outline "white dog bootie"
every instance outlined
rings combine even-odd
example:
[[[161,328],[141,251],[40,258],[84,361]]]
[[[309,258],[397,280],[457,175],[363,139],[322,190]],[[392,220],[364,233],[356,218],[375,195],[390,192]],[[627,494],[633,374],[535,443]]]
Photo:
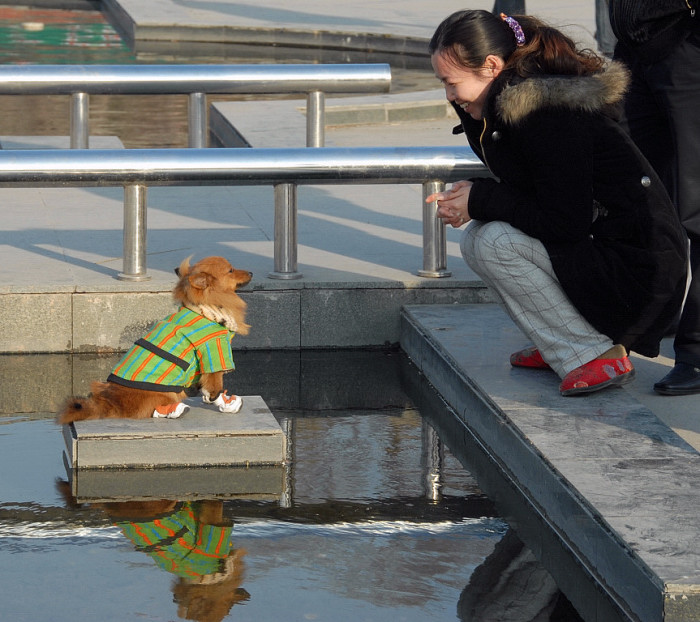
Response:
[[[219,411],[225,413],[236,413],[242,408],[242,400],[240,396],[234,395],[227,395],[226,391],[223,391],[215,400],[211,400],[209,394],[203,394],[203,401],[217,406]]]
[[[165,418],[174,419],[178,418],[190,408],[183,402],[178,403],[159,406],[154,410],[152,417],[155,418]]]

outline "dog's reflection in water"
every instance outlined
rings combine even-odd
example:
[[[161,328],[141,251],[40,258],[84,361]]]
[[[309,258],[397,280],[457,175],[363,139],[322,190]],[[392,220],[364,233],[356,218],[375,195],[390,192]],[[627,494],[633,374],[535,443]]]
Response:
[[[234,604],[250,599],[248,592],[240,587],[243,580],[243,558],[245,551],[231,547],[232,522],[223,517],[223,505],[221,501],[209,500],[186,502],[167,500],[151,500],[97,503],[89,505],[105,512],[114,523],[133,544],[136,549],[149,555],[159,567],[177,576],[172,589],[180,618],[200,622],[219,622],[225,618]],[[58,486],[68,504],[76,506],[67,482],[59,481]]]

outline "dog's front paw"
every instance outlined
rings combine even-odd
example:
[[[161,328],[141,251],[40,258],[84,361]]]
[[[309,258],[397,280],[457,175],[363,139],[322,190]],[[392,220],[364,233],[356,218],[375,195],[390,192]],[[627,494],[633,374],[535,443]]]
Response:
[[[182,402],[178,403],[159,406],[154,410],[152,417],[155,418],[165,418],[174,419],[178,418],[190,408]]]
[[[216,401],[211,399],[211,394],[206,389],[202,388],[201,390],[203,402],[208,404],[215,403],[215,402]]]
[[[242,400],[240,396],[234,395],[227,395],[224,390],[213,402],[218,408],[221,413],[236,413],[242,408]]]

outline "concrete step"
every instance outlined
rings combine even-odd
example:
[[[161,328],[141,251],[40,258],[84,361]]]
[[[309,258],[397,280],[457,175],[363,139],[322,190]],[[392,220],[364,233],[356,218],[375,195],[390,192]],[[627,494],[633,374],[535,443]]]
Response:
[[[520,504],[503,503],[504,518],[517,529],[520,537],[536,554],[586,620],[610,620],[600,613],[613,604],[631,620],[687,621],[700,619],[700,526],[697,515],[700,504],[700,455],[634,396],[632,389],[614,388],[578,398],[562,398],[558,391],[559,378],[551,371],[510,368],[508,354],[528,345],[522,334],[498,305],[411,306],[403,311],[401,346],[446,401],[465,430],[492,458],[521,497]],[[597,598],[585,593],[565,569],[576,565],[600,588]],[[566,565],[544,546],[543,528],[557,539],[570,558]],[[481,488],[499,504],[503,493],[491,488],[487,481],[478,481]],[[527,505],[545,527],[527,528]]]

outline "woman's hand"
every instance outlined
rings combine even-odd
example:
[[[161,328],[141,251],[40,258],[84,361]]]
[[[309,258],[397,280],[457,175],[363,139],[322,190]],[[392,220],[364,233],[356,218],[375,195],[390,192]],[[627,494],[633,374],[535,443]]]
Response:
[[[437,201],[438,208],[437,215],[443,222],[457,228],[471,220],[468,210],[468,204],[469,194],[473,183],[469,181],[459,181],[454,184],[451,189],[429,195],[426,199],[426,203]]]

